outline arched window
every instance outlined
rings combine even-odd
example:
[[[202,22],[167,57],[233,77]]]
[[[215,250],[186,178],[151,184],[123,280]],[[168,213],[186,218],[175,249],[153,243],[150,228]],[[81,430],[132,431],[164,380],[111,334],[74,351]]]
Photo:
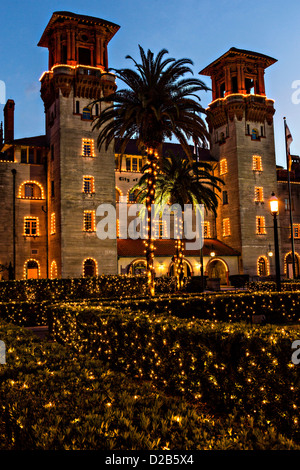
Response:
[[[287,275],[288,278],[293,278],[293,257],[292,252],[290,252],[286,254],[284,260],[284,270]],[[297,277],[299,274],[299,256],[296,252],[295,254],[295,260],[294,258],[295,266],[295,273]]]
[[[115,188],[115,195],[117,204],[119,201],[120,203],[120,196],[122,195],[120,190],[117,188]]]
[[[264,256],[262,256],[258,258],[257,265],[257,272],[258,276],[268,276],[269,274],[269,266],[267,258]]]
[[[91,111],[89,107],[85,107],[83,108],[82,119],[86,120],[90,120],[91,118]]]
[[[134,191],[130,190],[129,189],[128,196],[128,202],[131,203],[135,202],[136,201],[136,197],[139,192],[139,189],[135,189]]]
[[[56,261],[52,261],[50,269],[50,278],[52,279],[57,278],[57,266]]]
[[[43,188],[41,184],[35,181],[26,181],[21,184],[19,188],[18,197],[24,199],[43,199],[44,197],[44,193]]]
[[[83,265],[83,276],[86,277],[92,277],[97,275],[97,263],[94,259],[90,258],[88,258],[84,260]]]

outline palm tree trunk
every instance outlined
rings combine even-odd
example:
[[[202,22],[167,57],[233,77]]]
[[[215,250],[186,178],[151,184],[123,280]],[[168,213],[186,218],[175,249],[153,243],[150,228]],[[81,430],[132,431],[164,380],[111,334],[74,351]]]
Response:
[[[157,150],[152,148],[148,148],[147,151],[148,159],[147,163],[148,163],[147,193],[146,200],[147,226],[147,238],[145,243],[146,247],[147,280],[148,294],[152,296],[155,294],[155,283],[154,260],[154,244],[152,224],[152,219],[151,214],[152,206],[155,202],[155,189],[157,174],[158,154]]]
[[[177,239],[175,243],[176,249],[175,261],[174,268],[176,280],[176,284],[177,290],[181,290],[183,287],[184,270],[183,269],[183,257],[184,243],[181,239]]]

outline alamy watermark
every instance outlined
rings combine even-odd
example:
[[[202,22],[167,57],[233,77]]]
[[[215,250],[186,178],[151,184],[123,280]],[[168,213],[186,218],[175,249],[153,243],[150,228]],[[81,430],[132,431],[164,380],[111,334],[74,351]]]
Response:
[[[159,224],[164,228],[159,237],[161,239],[181,239],[190,240],[186,244],[186,250],[196,250],[202,248],[203,244],[204,226],[204,206],[201,204],[185,204],[183,208],[178,204],[166,205],[151,204],[151,238],[157,238],[157,228]],[[118,239],[147,239],[148,215],[144,205],[140,204],[134,204],[128,205],[125,200],[120,200],[119,209],[119,228]],[[102,204],[97,207],[96,216],[102,217],[98,223],[96,229],[96,234],[100,240],[117,238],[116,225],[116,220],[117,216],[116,209],[112,204]]]
[[[296,349],[295,350],[292,355],[291,359],[293,364],[295,365],[299,365],[300,363],[300,340],[294,340],[292,344],[292,349]]]
[[[291,97],[293,105],[294,104],[299,104],[300,102],[300,80],[293,80],[291,88],[296,90],[292,93],[292,97]]]
[[[5,82],[2,80],[0,80],[0,104],[3,105],[5,104],[6,100],[6,89]]]
[[[6,347],[4,341],[0,340],[0,364],[6,364]]]

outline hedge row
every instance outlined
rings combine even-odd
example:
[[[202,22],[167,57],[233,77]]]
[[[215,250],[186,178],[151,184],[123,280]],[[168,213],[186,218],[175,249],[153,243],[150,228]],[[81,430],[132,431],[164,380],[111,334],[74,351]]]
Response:
[[[269,280],[271,281],[258,281],[248,282],[246,285],[247,289],[251,291],[260,291],[262,292],[267,291],[271,291],[275,292],[277,290],[277,286],[275,281]],[[281,287],[282,291],[299,291],[300,289],[300,279],[286,279],[281,282]]]
[[[140,310],[153,314],[162,312],[183,318],[193,318],[214,320],[230,322],[243,322],[252,323],[255,315],[262,316],[266,319],[263,323],[284,324],[300,322],[300,297],[298,292],[288,292],[276,293],[272,292],[242,293],[231,292],[223,294],[202,294],[161,295],[154,298],[138,298],[101,300],[91,299],[78,303],[82,305],[111,306],[119,310],[136,311]],[[0,302],[0,318],[10,321],[21,326],[47,325],[53,308],[59,302],[41,301],[25,302]]]
[[[112,371],[100,361],[83,355],[70,354],[70,350],[54,343],[40,342],[31,335],[20,328],[0,322],[0,338],[7,345],[6,364],[0,366],[0,450],[167,450],[225,450],[300,449],[299,445],[277,432],[273,426],[262,418],[254,421],[252,417],[239,417],[236,413],[221,419],[209,413],[204,407],[195,407],[186,403],[183,399],[167,396],[154,390],[150,384],[130,380],[127,376]]]
[[[230,325],[196,320],[190,321],[164,315],[147,315],[141,312],[131,313],[108,309],[62,305],[53,311],[53,335],[56,340],[72,347],[74,351],[90,354],[107,362],[113,367],[132,376],[153,381],[160,387],[164,387],[169,393],[182,395],[192,399],[201,400],[221,410],[225,409],[229,412],[235,409],[253,417],[263,414],[265,419],[285,434],[299,441],[298,423],[300,402],[299,385],[299,372],[291,360],[292,353],[291,344],[297,337],[296,331],[277,327],[249,327],[239,324]]]
[[[161,296],[152,299],[146,298],[142,299],[114,301],[108,304],[119,309],[129,308],[131,311],[142,310],[148,313],[164,312],[178,317],[187,318],[193,318],[214,320],[230,322],[239,322],[241,321],[251,323],[254,315],[265,316],[265,323],[296,323],[300,321],[300,297],[299,292],[256,292],[248,293],[229,292],[225,293],[194,295],[183,295]],[[103,301],[101,305],[109,305]]]
[[[37,279],[6,281],[0,281],[0,301],[45,301],[95,299],[102,297],[113,298],[118,298],[124,296],[146,295],[146,283],[144,277],[113,276],[103,275],[98,277],[59,279]]]

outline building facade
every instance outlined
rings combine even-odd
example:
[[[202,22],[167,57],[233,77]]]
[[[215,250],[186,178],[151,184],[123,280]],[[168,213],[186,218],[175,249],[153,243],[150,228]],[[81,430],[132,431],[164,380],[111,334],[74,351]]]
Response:
[[[103,19],[65,12],[54,12],[38,44],[48,49],[49,66],[40,79],[45,112],[45,135],[20,139],[14,139],[14,100],[8,100],[4,109],[4,130],[0,159],[1,221],[0,256],[1,278],[58,278],[89,276],[104,274],[141,274],[145,268],[143,239],[134,240],[120,236],[120,209],[133,203],[131,189],[139,180],[145,160],[133,141],[128,145],[120,168],[118,151],[111,146],[106,150],[97,148],[97,131],[93,130],[92,122],[102,110],[99,104],[92,106],[93,101],[112,92],[116,87],[114,75],[108,73],[108,44],[120,27]],[[217,216],[206,214],[204,225],[204,244],[201,257],[199,250],[184,250],[185,275],[199,275],[202,259],[205,276],[221,278],[221,284],[229,284],[230,275],[245,274],[257,278],[275,274],[275,265],[271,254],[274,250],[273,223],[268,201],[273,191],[280,198],[280,257],[282,274],[291,277],[291,223],[286,169],[276,167],[273,124],[274,102],[265,95],[264,70],[277,61],[260,53],[233,48],[199,72],[212,79],[212,100],[207,110],[207,120],[210,136],[210,149],[199,149],[199,159],[211,163],[213,172],[224,180]],[[294,236],[297,274],[299,273],[300,247],[300,164],[299,157],[292,157],[291,186]],[[172,274],[175,239],[164,240],[164,225],[158,225],[154,268],[157,276]],[[116,238],[101,239],[97,236],[98,208],[102,204],[110,204],[116,208]],[[183,152],[178,144],[165,143],[163,152]]]

